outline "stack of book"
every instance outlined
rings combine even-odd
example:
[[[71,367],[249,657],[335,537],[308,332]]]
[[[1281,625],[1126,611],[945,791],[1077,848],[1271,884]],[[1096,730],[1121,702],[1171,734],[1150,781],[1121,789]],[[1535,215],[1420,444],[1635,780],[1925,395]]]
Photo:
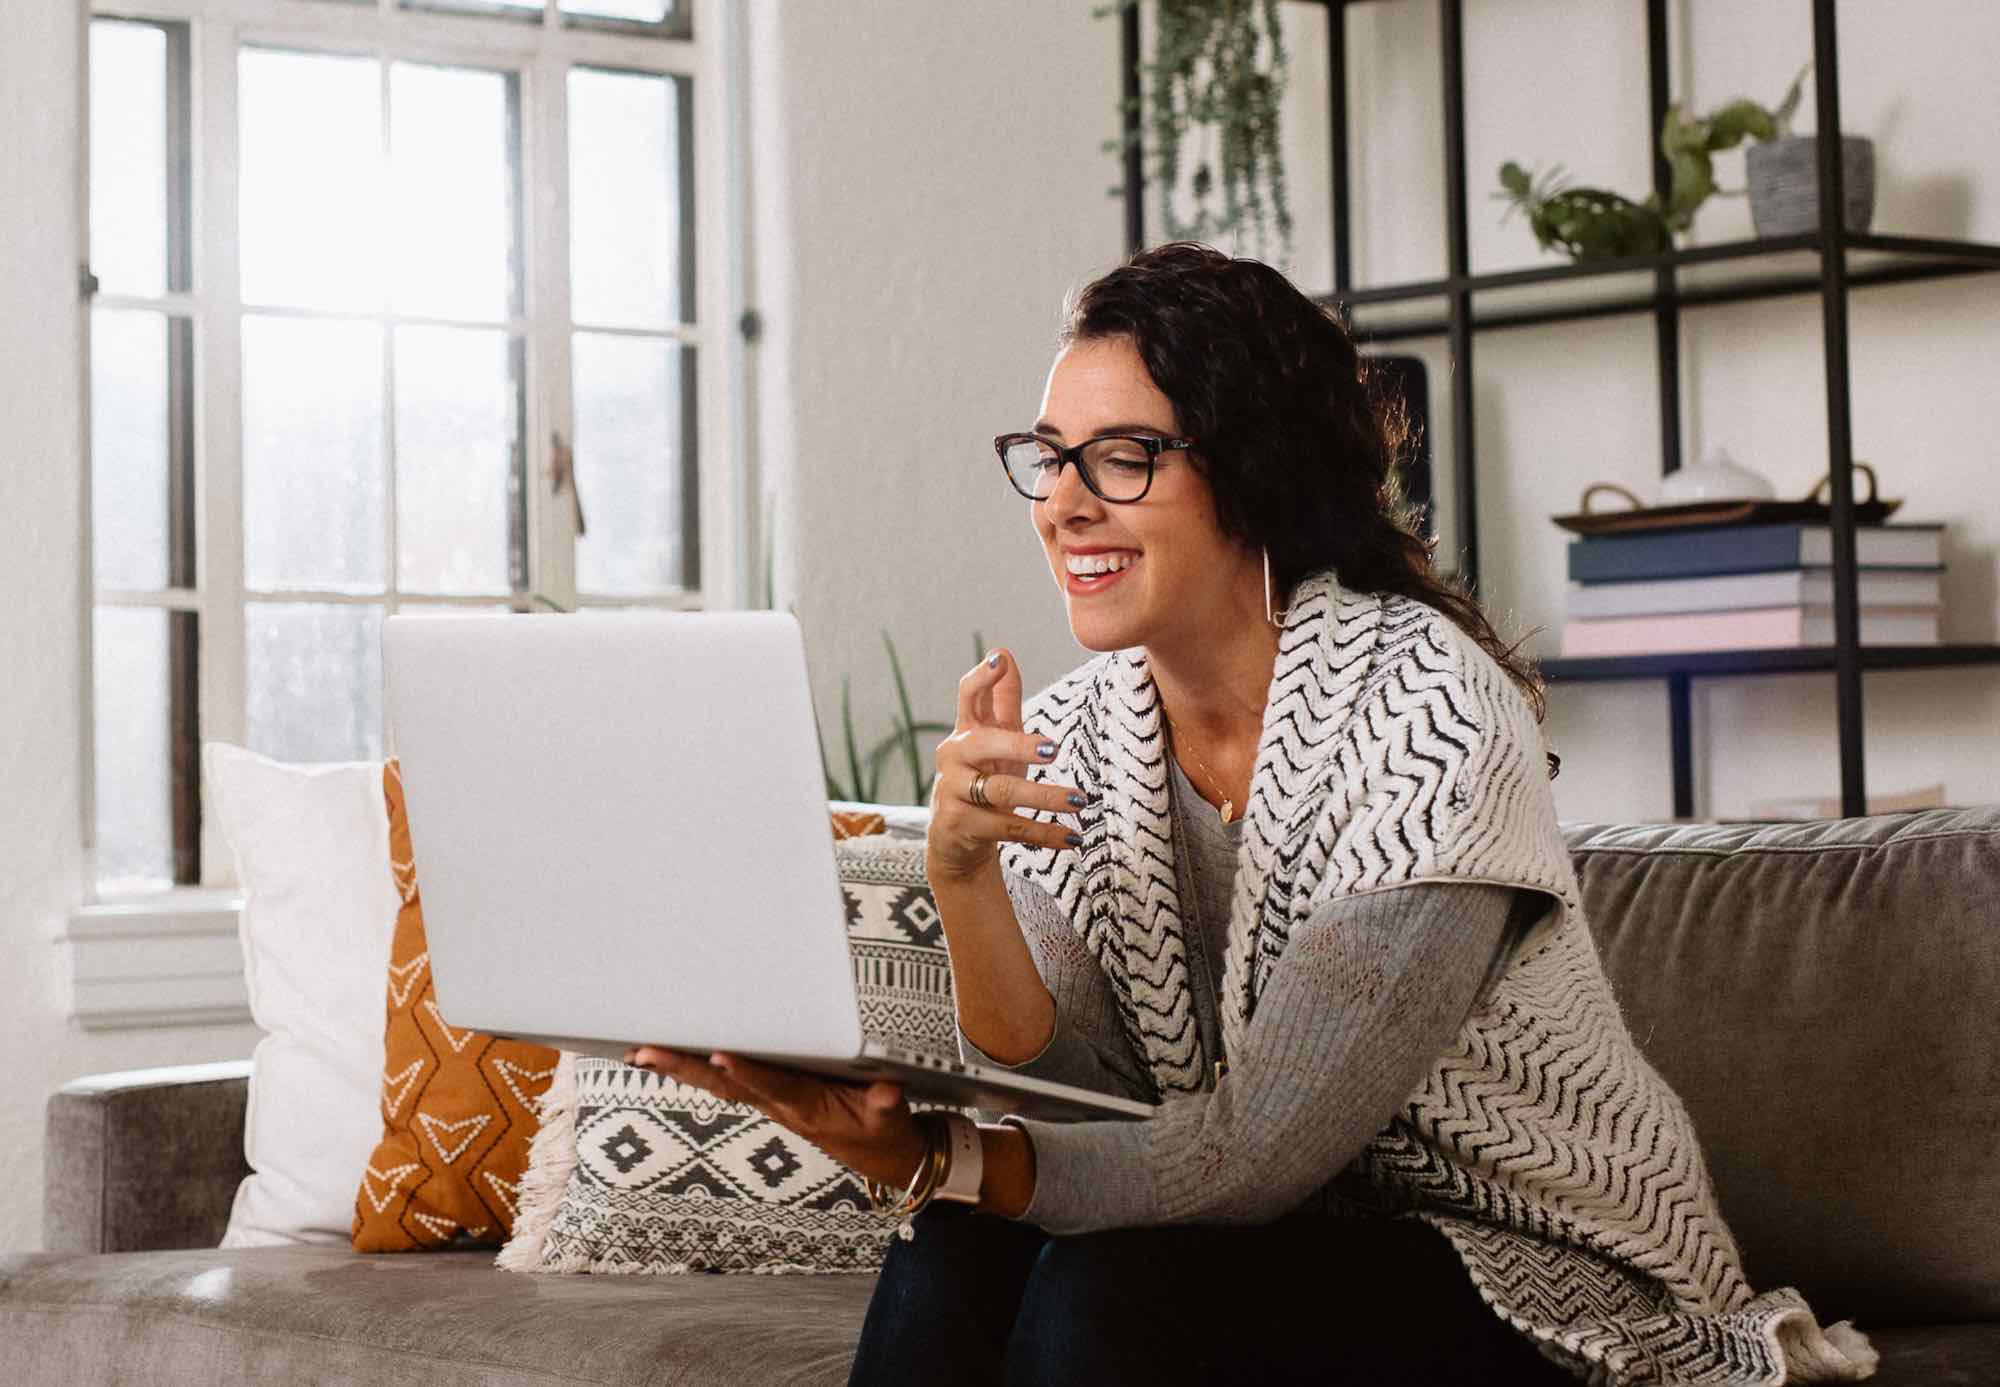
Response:
[[[1832,532],[1825,524],[1777,523],[1631,532],[1583,537],[1569,543],[1567,607],[1560,652],[1564,656],[1606,656],[1833,645],[1834,641]],[[1939,644],[1943,524],[1905,524],[1863,526],[1855,529],[1860,643],[1867,646]]]

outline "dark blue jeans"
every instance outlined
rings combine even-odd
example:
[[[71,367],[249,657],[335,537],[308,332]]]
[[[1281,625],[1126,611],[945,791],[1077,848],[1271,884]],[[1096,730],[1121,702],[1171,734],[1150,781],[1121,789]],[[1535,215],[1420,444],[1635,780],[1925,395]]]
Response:
[[[1574,1383],[1482,1303],[1461,1263],[1440,1234],[1417,1221],[1296,1215],[1257,1227],[1168,1226],[1055,1237],[1027,1224],[935,1204],[917,1217],[914,1241],[893,1240],[864,1324],[849,1387],[927,1387],[940,1383],[1025,1387],[1208,1384],[1420,1384],[1424,1387]]]

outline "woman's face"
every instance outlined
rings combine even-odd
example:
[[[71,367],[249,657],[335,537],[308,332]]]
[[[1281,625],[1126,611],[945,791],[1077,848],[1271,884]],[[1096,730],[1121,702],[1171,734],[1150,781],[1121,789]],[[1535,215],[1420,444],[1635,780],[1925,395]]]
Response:
[[[1053,492],[1032,505],[1032,516],[1078,643],[1090,650],[1175,646],[1184,639],[1219,634],[1214,624],[1240,603],[1247,569],[1261,596],[1261,556],[1220,530],[1210,487],[1185,450],[1161,453],[1151,487],[1137,503],[1107,504],[1085,486],[1073,466],[1062,467]],[[1173,405],[1156,386],[1131,338],[1075,340],[1058,355],[1049,374],[1035,432],[1070,446],[1106,433],[1180,435]]]

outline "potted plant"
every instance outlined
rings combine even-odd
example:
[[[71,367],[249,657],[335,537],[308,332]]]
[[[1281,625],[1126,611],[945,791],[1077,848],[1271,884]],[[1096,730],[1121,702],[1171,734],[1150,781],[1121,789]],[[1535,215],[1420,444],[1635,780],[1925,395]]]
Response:
[[[1817,228],[1816,136],[1793,136],[1789,130],[1807,68],[1802,68],[1776,108],[1739,98],[1703,117],[1686,116],[1677,103],[1667,107],[1659,142],[1672,174],[1665,201],[1655,192],[1639,203],[1604,189],[1570,186],[1562,179],[1560,166],[1537,176],[1511,160],[1501,166],[1501,189],[1493,195],[1509,204],[1506,216],[1522,210],[1543,249],[1559,247],[1576,260],[1655,254],[1671,248],[1674,234],[1688,230],[1699,207],[1712,195],[1741,196],[1745,190],[1718,188],[1714,178],[1713,154],[1753,139],[1746,156],[1753,223],[1760,237],[1785,236]],[[1845,222],[1850,231],[1866,231],[1873,215],[1873,150],[1868,139],[1850,136],[1843,139]]]
[[[1759,237],[1778,237],[1817,231],[1820,224],[1817,135],[1792,135],[1789,131],[1789,104],[1773,133],[1763,134],[1746,152],[1747,179],[1753,224]],[[1874,200],[1874,150],[1870,138],[1846,134],[1841,138],[1843,225],[1848,232],[1865,233],[1871,225]]]

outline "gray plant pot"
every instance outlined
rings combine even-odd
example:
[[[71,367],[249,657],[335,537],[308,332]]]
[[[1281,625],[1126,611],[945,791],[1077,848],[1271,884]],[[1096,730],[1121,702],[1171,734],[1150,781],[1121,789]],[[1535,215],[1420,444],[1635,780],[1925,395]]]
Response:
[[[1819,230],[1817,136],[1807,135],[1753,143],[1747,149],[1747,179],[1754,227],[1760,238],[1795,235]],[[1859,136],[1842,137],[1844,224],[1846,231],[1864,234],[1871,226],[1874,200],[1874,153],[1871,139]]]

